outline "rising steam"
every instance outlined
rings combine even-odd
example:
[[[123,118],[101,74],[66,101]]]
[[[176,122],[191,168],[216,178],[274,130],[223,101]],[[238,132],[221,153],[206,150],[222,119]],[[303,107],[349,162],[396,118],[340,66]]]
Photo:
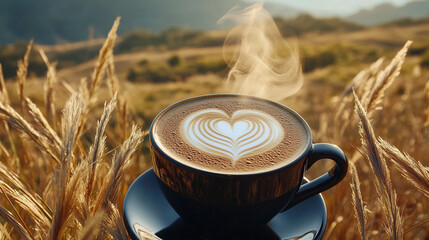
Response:
[[[226,39],[224,45],[224,58],[231,69],[228,75],[227,80],[228,87],[232,92],[269,98],[273,100],[281,100],[295,93],[302,87],[303,81],[303,77],[298,49],[297,40],[291,40],[285,41],[282,37],[274,21],[270,15],[263,7],[263,3],[258,3],[241,10],[236,7],[232,8],[226,15],[222,17],[219,21],[232,20],[241,24],[231,30]],[[229,50],[233,48],[232,54]]]

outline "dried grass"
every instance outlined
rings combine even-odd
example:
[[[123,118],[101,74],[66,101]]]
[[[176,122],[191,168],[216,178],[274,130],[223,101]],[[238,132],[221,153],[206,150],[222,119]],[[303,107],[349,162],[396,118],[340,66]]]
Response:
[[[362,145],[365,151],[365,157],[370,161],[370,165],[376,177],[375,185],[378,197],[383,209],[385,218],[384,225],[385,230],[390,239],[396,240],[399,239],[403,239],[403,222],[399,207],[397,204],[397,195],[392,185],[390,173],[375,136],[375,134],[368,117],[356,94],[354,93],[356,106],[355,110],[359,117],[360,121],[359,125]]]
[[[50,144],[47,138],[40,133],[28,122],[17,112],[9,105],[4,105],[0,102],[0,118],[6,121],[15,129],[28,136],[39,148],[39,149],[45,153],[51,158],[57,162],[59,162],[59,158],[54,149],[52,149]]]
[[[412,41],[407,41],[401,50],[397,54],[388,66],[384,70],[379,72],[373,82],[369,81],[368,87],[367,87],[365,92],[368,92],[369,94],[363,98],[363,105],[370,115],[369,116],[371,117],[374,111],[382,109],[379,106],[382,100],[386,90],[388,89],[399,74],[403,64],[408,49],[412,43]]]
[[[368,223],[367,222],[367,214],[368,210],[363,199],[360,187],[360,182],[358,174],[354,163],[350,162],[349,166],[350,172],[352,179],[350,186],[352,191],[352,203],[354,207],[355,212],[355,216],[358,222],[359,230],[363,240],[364,240],[368,239],[367,228]]]
[[[8,93],[5,82],[2,67],[1,63],[0,65],[0,94],[1,92],[0,98],[0,102],[6,104],[9,102],[9,98]]]
[[[96,92],[98,89],[101,81],[104,76],[106,67],[108,65],[108,61],[113,53],[113,49],[117,36],[117,30],[119,26],[120,21],[120,17],[117,17],[109,33],[105,42],[99,52],[98,60],[97,61],[94,70],[92,74],[91,82],[89,90],[86,86],[86,80],[82,80],[81,88],[80,90],[86,101],[88,103],[84,111],[84,115],[78,125],[78,130],[76,136],[77,139],[81,134],[90,109],[89,108],[96,100]]]
[[[98,60],[94,69],[92,76],[92,80],[89,92],[89,102],[92,102],[95,94],[105,73],[105,70],[108,64],[108,62],[111,57],[113,53],[113,48],[117,37],[117,33],[116,33],[120,23],[120,17],[117,17],[109,33],[105,42],[100,50]]]
[[[98,122],[94,142],[90,149],[86,160],[88,163],[91,169],[89,172],[88,181],[86,188],[86,192],[85,197],[86,201],[89,201],[90,196],[93,190],[95,178],[95,172],[97,167],[97,163],[101,160],[104,153],[106,140],[105,131],[109,120],[115,107],[116,103],[116,95],[114,95],[113,98],[107,106],[105,104],[103,113],[101,118]]]
[[[103,184],[104,188],[100,192],[96,201],[95,206],[95,210],[102,209],[108,209],[109,203],[113,202],[117,202],[120,196],[123,185],[119,184],[123,182],[125,172],[128,167],[130,167],[131,161],[131,157],[136,150],[140,142],[142,142],[144,136],[144,132],[135,125],[132,128],[131,133],[129,137],[122,145],[117,154],[114,155],[113,161],[104,183]]]
[[[4,164],[0,162],[0,176],[7,181],[9,184],[4,183],[8,189],[12,189],[17,192],[18,197],[22,197],[29,200],[27,201],[32,203],[32,207],[37,211],[43,215],[40,219],[46,219],[51,222],[52,218],[52,211],[43,201],[41,197],[37,194],[27,185],[23,182],[18,175],[7,168]]]
[[[11,235],[10,237],[10,233],[7,229],[5,225],[1,224],[0,225],[0,240],[12,240]]]
[[[18,91],[20,99],[21,112],[23,113],[24,111],[24,87],[27,76],[28,67],[29,63],[29,56],[33,45],[33,41],[32,39],[29,43],[25,54],[23,60],[19,60],[18,63],[17,77],[18,83]]]
[[[99,231],[99,227],[105,217],[105,213],[101,211],[99,211],[92,217],[87,221],[84,224],[84,226],[79,235],[77,239],[82,240],[87,240],[94,239],[97,235]]]
[[[77,125],[81,120],[84,104],[81,96],[74,94],[66,104],[63,119],[63,133],[62,146],[60,160],[61,165],[59,171],[57,172],[59,180],[55,189],[58,194],[58,198],[56,202],[53,220],[50,228],[51,230],[48,239],[58,239],[61,235],[66,226],[66,223],[71,216],[76,202],[73,197],[79,186],[80,185],[75,173],[71,179],[69,175],[71,160],[73,157],[73,150],[75,145],[78,125]]]
[[[5,221],[13,226],[14,230],[16,230],[20,235],[22,237],[25,239],[29,239],[30,240],[35,238],[31,237],[31,233],[28,232],[15,218],[9,211],[1,206],[0,207],[0,217],[2,217]],[[6,231],[5,235],[7,233]]]
[[[379,140],[379,144],[382,150],[384,155],[394,163],[399,171],[401,172],[402,176],[406,179],[427,197],[429,198],[429,169],[421,164],[423,163],[416,160],[407,154],[402,153],[400,150],[390,144],[386,141],[380,138]]]
[[[428,167],[427,157],[429,153],[429,140],[426,124],[429,100],[428,94],[429,84],[422,79],[399,77],[399,72],[404,62],[406,53],[411,43],[409,40],[387,66],[382,67],[383,57],[366,69],[360,72],[346,88],[342,95],[333,98],[331,109],[332,113],[324,116],[325,120],[332,118],[336,121],[334,127],[326,128],[325,124],[319,124],[324,133],[319,136],[319,141],[336,141],[351,159],[353,166],[350,167],[350,188],[351,202],[343,208],[338,206],[337,196],[339,192],[333,197],[328,196],[328,208],[340,209],[335,211],[345,217],[344,224],[338,223],[335,216],[329,218],[335,227],[330,234],[330,238],[339,239],[426,239],[429,233],[426,229],[429,222],[426,211],[428,202]],[[407,189],[409,184],[413,185],[423,194],[418,194]],[[400,151],[389,142],[393,142],[411,153],[407,154]],[[348,227],[351,221],[356,221],[359,228],[354,229]],[[397,167],[389,170],[388,164],[391,162]],[[356,115],[354,115],[352,105],[354,101]],[[359,182],[358,171],[362,177],[363,181]],[[375,114],[382,106],[384,111]],[[356,129],[358,124],[360,129],[358,135]],[[400,82],[392,84],[396,78]],[[360,144],[364,151],[357,148]],[[388,93],[388,88],[395,88]],[[418,77],[424,78],[424,73]],[[354,97],[350,96],[353,91]],[[349,218],[354,215],[354,219]]]
[[[56,119],[55,99],[55,95],[54,86],[55,85],[57,81],[56,70],[56,63],[51,64],[43,49],[39,49],[39,52],[47,68],[47,75],[45,84],[44,89],[44,94],[45,106],[46,114],[48,117],[49,122],[55,127]]]
[[[27,105],[29,109],[29,113],[37,128],[41,135],[43,135],[52,146],[57,155],[60,151],[61,147],[61,142],[60,138],[53,128],[51,126],[38,107],[28,98],[26,98]]]
[[[422,129],[424,133],[426,131],[428,126],[429,126],[429,80],[427,80],[423,93],[423,100],[422,98],[423,106],[427,105],[426,106],[426,108],[424,110],[424,114],[422,120]]]
[[[27,195],[23,194],[19,191],[12,188],[4,182],[0,180],[0,188],[3,194],[10,202],[20,206],[20,208],[27,212],[28,214],[32,216],[32,220],[36,225],[40,229],[46,229],[49,224],[49,219],[39,207],[40,206],[38,203],[34,202],[34,198],[31,198],[29,194]],[[15,208],[14,211],[17,215],[19,219],[23,219],[19,215]],[[20,222],[24,226],[25,222],[21,220]]]
[[[107,208],[109,213],[106,219],[102,224],[102,228],[103,228],[105,232],[109,233],[114,239],[121,240],[127,240],[130,238],[129,237],[126,230],[121,216],[118,209],[115,205],[110,202],[107,204]]]
[[[93,74],[91,88],[87,87],[84,79],[78,92],[70,89],[72,93],[63,110],[61,129],[57,129],[55,117],[55,85],[56,79],[55,64],[51,64],[42,49],[40,53],[48,69],[47,80],[45,86],[45,114],[28,98],[24,97],[24,86],[28,64],[28,55],[31,49],[31,43],[18,71],[19,99],[20,105],[26,100],[28,110],[21,106],[22,113],[18,113],[10,104],[3,78],[0,71],[0,118],[5,122],[4,126],[7,131],[9,126],[18,131],[7,132],[11,145],[23,134],[31,140],[30,144],[20,144],[21,148],[28,148],[19,156],[12,156],[7,147],[1,143],[2,156],[6,157],[7,162],[0,161],[0,194],[5,197],[0,199],[0,217],[8,224],[0,224],[0,239],[129,239],[118,208],[122,200],[125,174],[129,171],[133,155],[143,139],[143,131],[135,125],[132,129],[122,130],[131,132],[128,138],[118,149],[111,162],[107,162],[106,141],[106,131],[117,101],[117,95],[113,94],[109,103],[105,104],[103,114],[98,122],[93,142],[86,153],[87,146],[80,141],[83,135],[82,129],[88,119],[91,102],[95,101],[95,95],[111,55],[119,22],[118,18],[100,52],[100,56]],[[14,157],[27,164],[28,168],[17,167],[19,174],[12,171]],[[112,85],[111,92],[119,92],[118,85]],[[116,126],[120,129],[129,125],[125,124]],[[32,183],[29,187],[24,179]],[[111,68],[109,72],[113,74],[115,69]],[[42,197],[37,192],[43,192]],[[33,152],[29,156],[26,152]],[[34,190],[34,185],[39,188]],[[61,134],[56,133],[61,130]]]
[[[121,133],[121,140],[124,140],[128,134],[128,119],[127,102],[125,98],[120,94],[120,88],[119,81],[115,73],[114,58],[113,54],[112,54],[109,59],[108,64],[108,85],[110,92],[111,97],[117,95],[118,101],[118,109],[117,113],[119,122],[120,120],[120,125],[123,126]]]

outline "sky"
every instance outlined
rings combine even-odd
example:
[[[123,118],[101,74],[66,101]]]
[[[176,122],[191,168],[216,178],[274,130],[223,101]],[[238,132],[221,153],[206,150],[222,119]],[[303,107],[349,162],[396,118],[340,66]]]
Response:
[[[313,12],[319,10],[323,13],[331,14],[344,15],[348,15],[356,12],[362,9],[369,9],[377,5],[388,2],[389,3],[400,6],[412,1],[413,0],[265,0],[265,2],[276,2],[283,3],[296,8]]]

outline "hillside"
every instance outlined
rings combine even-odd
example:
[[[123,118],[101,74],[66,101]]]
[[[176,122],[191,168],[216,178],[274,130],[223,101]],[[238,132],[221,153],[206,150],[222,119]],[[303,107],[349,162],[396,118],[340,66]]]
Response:
[[[0,40],[0,44],[12,43],[18,40],[27,40],[34,38],[36,42],[43,44],[52,44],[60,42],[68,42],[86,40],[89,36],[90,29],[93,29],[93,36],[97,38],[105,36],[117,15],[122,17],[119,33],[127,32],[133,29],[146,29],[152,31],[156,31],[175,26],[200,29],[212,29],[216,27],[217,20],[239,1],[220,0],[216,1],[204,0],[197,1],[193,0],[182,0],[179,5],[175,0],[126,0],[122,1],[110,0],[67,0],[63,1],[45,0],[39,0],[36,5],[33,0],[18,0],[16,1],[0,1]]]
[[[414,1],[407,4],[403,6],[397,6],[387,3],[379,5],[372,9],[362,10],[346,18],[346,20],[365,25],[370,26],[387,23],[387,22],[403,18],[415,19],[424,18],[429,16],[429,0],[423,0],[419,1]]]
[[[422,55],[425,51],[429,51],[429,45],[427,31],[429,23],[407,26],[382,26],[375,28],[360,28],[353,31],[342,31],[341,24],[337,24],[338,29],[334,31],[328,27],[332,19],[318,22],[315,26],[321,26],[310,31],[302,29],[298,37],[304,66],[304,71],[311,72],[316,69],[336,65],[343,64],[345,69],[349,65],[353,68],[355,64],[365,64],[375,60],[385,54],[395,50],[402,46],[405,41],[410,40],[416,41],[410,49],[410,55]],[[161,62],[165,62],[169,59],[176,56],[180,58],[181,63],[201,58],[208,59],[222,59],[222,48],[220,44],[212,46],[194,46],[186,45],[170,49],[166,46],[157,49],[152,46],[142,46],[134,51],[117,51],[127,41],[126,37],[119,40],[115,47],[115,62],[117,74],[124,79],[132,68]],[[90,75],[92,69],[95,63],[96,56],[82,61],[76,61],[77,65],[65,67],[58,72],[58,76],[62,79],[71,82]],[[58,45],[49,49],[51,61],[58,61],[60,65],[67,60],[66,55],[69,51],[63,52],[62,48],[69,46]],[[100,46],[92,45],[90,41],[86,47],[82,41],[79,48],[73,48],[72,52],[85,56],[87,51],[92,51],[96,54]],[[282,30],[282,24],[288,24],[304,17],[300,16],[293,20],[285,20],[277,19],[277,23]],[[226,37],[226,32],[218,32],[216,38]],[[135,48],[134,44],[130,43],[126,48]],[[48,46],[40,46],[44,49]],[[70,54],[69,59],[72,59]]]
[[[86,40],[91,36],[97,38],[105,36],[117,15],[122,17],[119,34],[136,29],[143,29],[153,32],[157,32],[174,27],[205,30],[225,28],[225,26],[220,26],[216,23],[229,9],[238,4],[245,6],[250,4],[237,0],[218,0],[214,1],[208,0],[181,0],[179,5],[176,0],[125,0],[121,1],[111,0],[66,0],[62,1],[46,0],[16,0],[12,1],[0,1],[0,44],[6,44],[22,40],[28,41],[33,37],[38,44],[51,44]],[[270,3],[265,6],[273,15],[280,15],[292,17],[296,16],[300,11],[281,4]]]
[[[365,29],[365,27],[358,24],[349,22],[344,20],[340,18],[316,18],[308,14],[301,14],[294,18],[288,19],[277,17],[275,20],[278,27],[285,37],[291,33],[299,36],[310,32],[326,33],[333,32],[351,32]]]
[[[221,46],[201,47],[184,46],[170,49],[164,46],[157,48],[150,46],[129,52],[118,52],[117,49],[125,39],[120,39],[115,48],[115,69],[117,77],[121,80],[121,88],[127,95],[131,110],[148,125],[160,109],[191,94],[197,95],[222,91],[222,84],[227,72],[227,68],[223,61]],[[319,30],[304,32],[298,36],[306,86],[298,95],[303,98],[320,92],[319,88],[331,87],[340,89],[362,69],[383,56],[390,57],[409,39],[414,41],[404,71],[410,73],[413,67],[419,65],[426,73],[429,68],[429,44],[427,32],[429,28],[429,23],[412,26],[386,26],[357,30],[350,32],[341,30],[332,32]],[[96,62],[96,56],[83,60],[76,60],[74,65],[67,66],[62,64],[68,61],[64,58],[59,58],[55,53],[67,53],[59,49],[65,48],[69,49],[69,45],[63,46],[59,45],[48,49],[50,62],[57,62],[64,67],[57,71],[59,95],[66,95],[71,87],[76,90],[84,77],[89,80]],[[38,52],[33,50],[29,66],[29,76],[25,91],[28,96],[38,96],[42,90],[46,78],[44,74],[39,75],[36,71],[47,71],[42,62],[37,62]],[[89,42],[87,47],[83,42],[72,48],[75,56],[89,56],[88,52],[96,54],[100,46],[93,45]],[[5,80],[11,93],[15,93],[16,84],[12,77]],[[11,68],[10,75],[16,74],[16,68]],[[304,113],[307,108],[296,107]],[[21,45],[16,47],[25,50],[25,45]],[[317,88],[307,88],[311,85],[317,85]],[[22,51],[16,54],[22,58]]]
[[[192,30],[181,28],[170,28],[157,33],[146,30],[135,30],[125,33],[119,38],[115,48],[116,54],[137,52],[150,49],[160,51],[177,49],[186,47],[191,48],[214,47],[221,47],[227,33],[227,29],[220,31],[210,31]],[[362,26],[344,21],[338,18],[315,18],[307,14],[301,14],[294,18],[287,19],[279,17],[275,18],[276,23],[283,36],[295,35],[300,36],[304,34],[314,32],[321,33],[344,32],[357,31],[365,28]],[[43,45],[36,41],[36,43],[46,51],[49,57],[55,59],[59,63],[57,67],[59,69],[72,66],[93,59],[98,55],[98,50],[104,39],[95,39],[90,41],[86,41],[53,45]],[[0,62],[2,65],[4,74],[6,78],[15,76],[18,61],[24,53],[26,42],[20,42],[3,47],[0,44]],[[29,67],[29,71],[39,75],[44,74],[45,69],[43,61],[35,51],[30,56],[32,64]]]
[[[192,30],[212,30],[227,29],[230,25],[218,25],[217,21],[230,9],[237,4],[242,7],[252,4],[247,0],[219,0],[215,1],[205,0],[181,0],[179,5],[176,0],[125,0],[121,1],[111,0],[65,0],[61,1],[47,0],[16,0],[12,1],[0,1],[0,45],[5,45],[21,40],[28,41],[33,38],[37,44],[52,44],[76,42],[104,37],[116,16],[122,17],[119,35],[138,29],[143,29],[151,34],[156,34],[171,28],[180,28]],[[429,16],[429,0],[423,0],[410,3],[401,7],[388,4],[384,4],[369,10],[363,10],[346,18],[344,20],[369,26],[403,18],[415,19]],[[282,3],[267,2],[263,5],[272,16],[292,19],[308,11],[294,8]],[[347,28],[356,29],[352,24],[346,26],[337,19],[327,24],[329,28],[336,28],[335,23],[340,23]],[[309,22],[299,21],[302,26],[294,26],[300,29],[314,25],[313,19],[309,18]],[[313,16],[318,16],[322,13],[311,11]]]

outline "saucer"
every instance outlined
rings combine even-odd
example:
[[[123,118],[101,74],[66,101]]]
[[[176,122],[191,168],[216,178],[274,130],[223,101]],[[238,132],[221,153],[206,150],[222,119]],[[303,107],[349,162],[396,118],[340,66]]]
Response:
[[[155,235],[160,239],[167,240],[179,239],[198,240],[206,239],[199,235],[185,224],[166,200],[158,185],[156,176],[153,169],[149,169],[135,180],[128,190],[124,199],[123,208],[124,223],[131,238],[136,240],[153,238],[147,238],[150,234]],[[326,206],[322,195],[318,194],[306,200],[275,216],[270,222],[246,239],[279,239],[283,240],[290,239],[321,239],[325,230],[327,218]]]

